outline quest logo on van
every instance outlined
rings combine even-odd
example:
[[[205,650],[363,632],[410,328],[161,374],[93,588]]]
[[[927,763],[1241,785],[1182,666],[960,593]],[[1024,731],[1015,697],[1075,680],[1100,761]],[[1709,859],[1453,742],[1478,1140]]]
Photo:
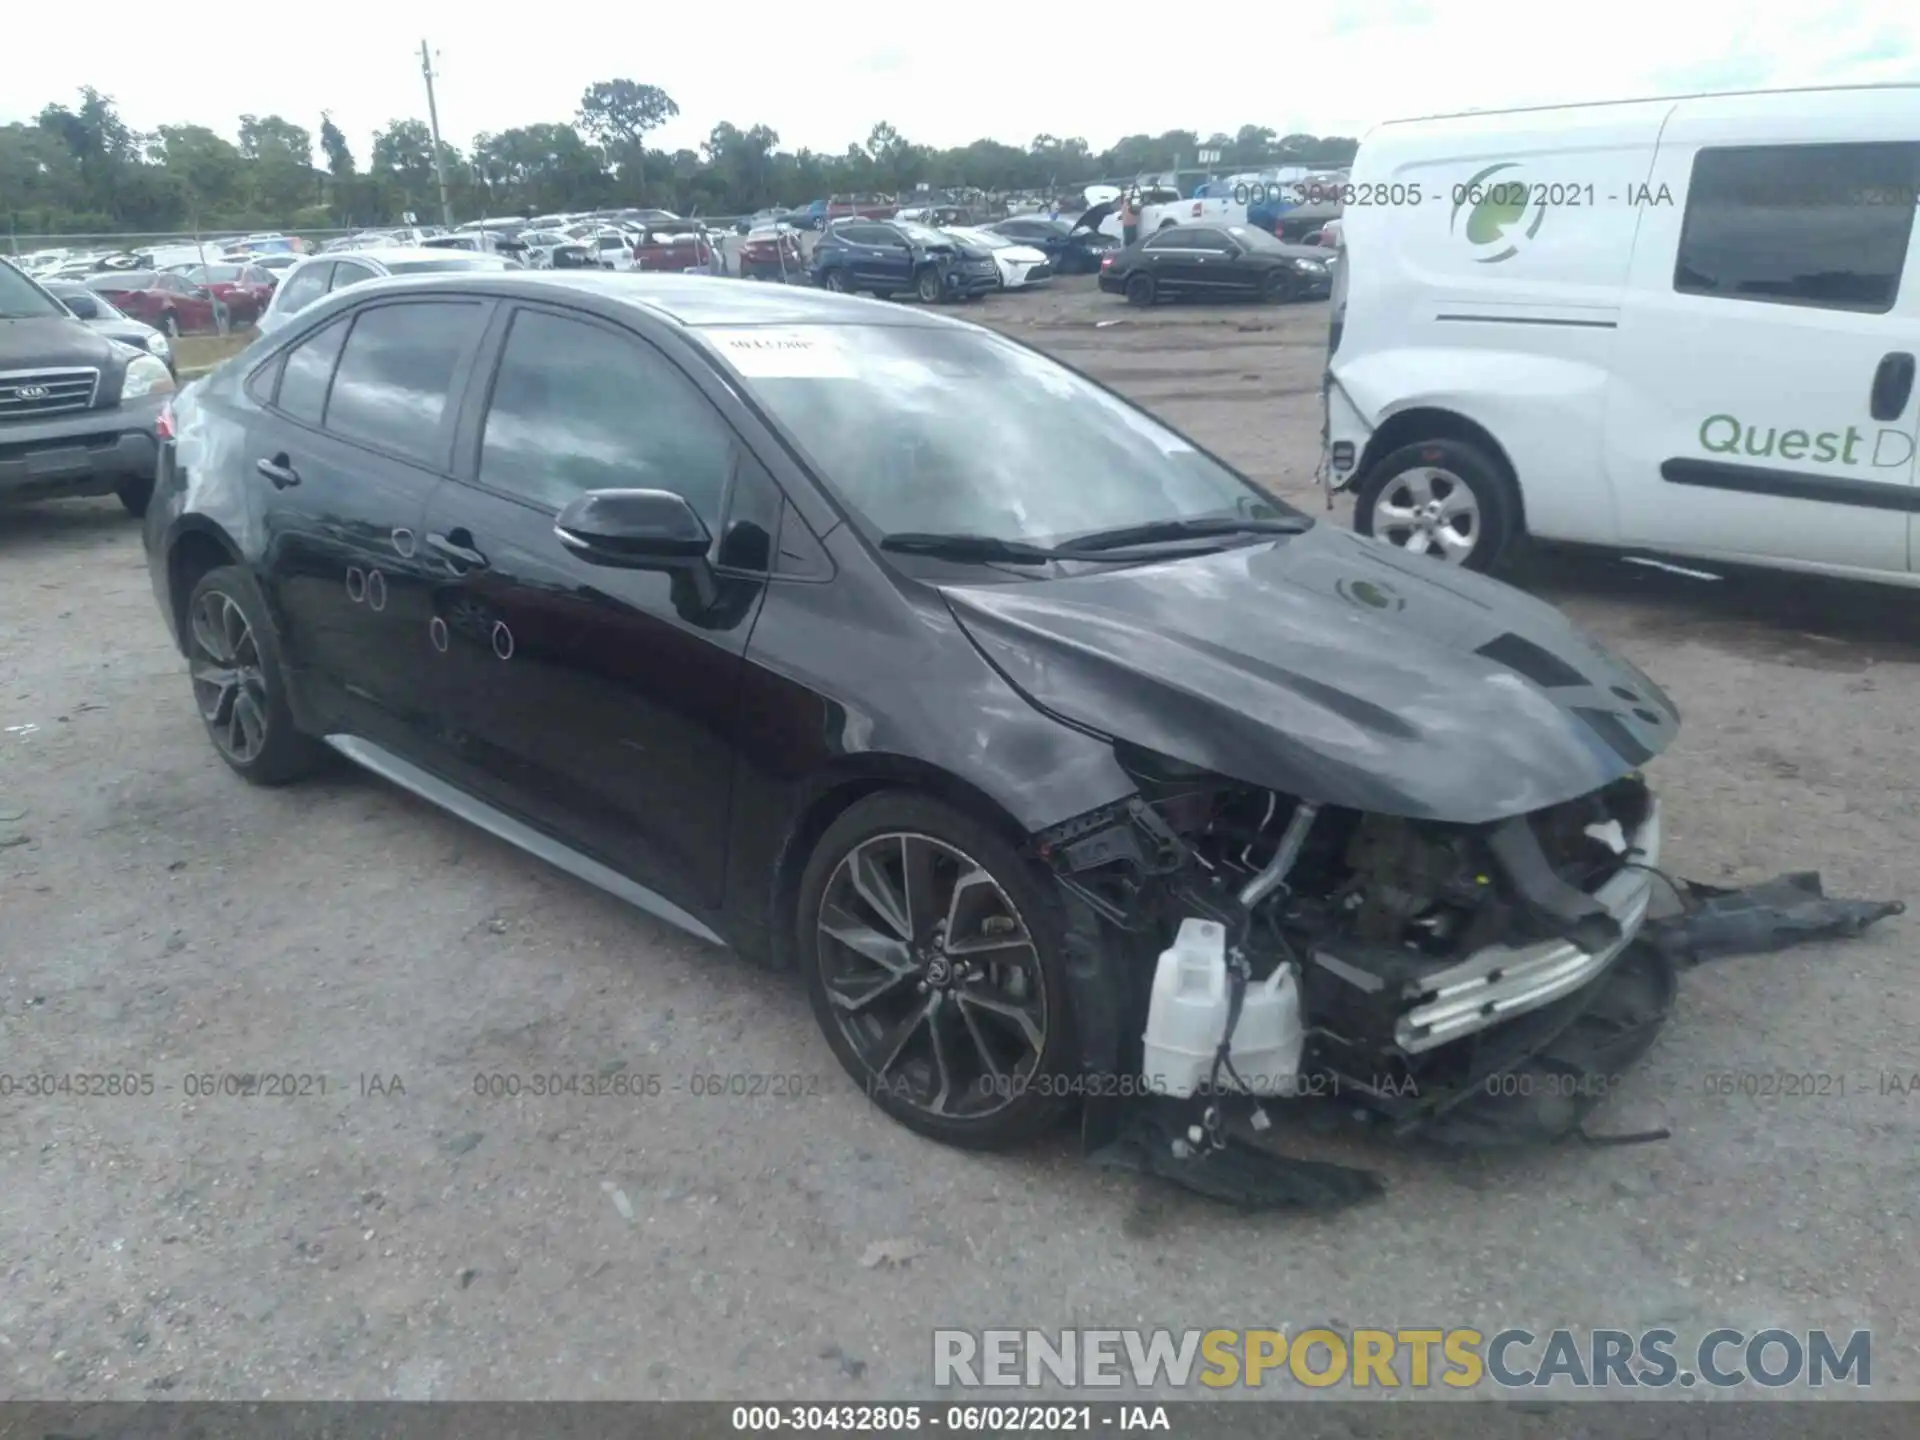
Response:
[[[1543,224],[1547,208],[1545,204],[1529,204],[1533,190],[1522,176],[1508,175],[1495,182],[1492,177],[1519,169],[1516,162],[1501,162],[1481,169],[1462,185],[1456,186],[1450,228],[1458,234],[1464,229],[1464,239],[1476,250],[1488,252],[1475,256],[1477,263],[1494,263],[1514,257],[1537,234]],[[1463,209],[1466,213],[1464,228],[1460,222]]]
[[[1912,434],[1886,427],[1869,433],[1849,424],[1844,430],[1813,431],[1751,425],[1732,414],[1720,413],[1705,418],[1698,429],[1700,448],[1717,456],[1735,456],[1883,468],[1902,468],[1913,460],[1916,446]],[[1870,453],[1862,450],[1871,441]]]

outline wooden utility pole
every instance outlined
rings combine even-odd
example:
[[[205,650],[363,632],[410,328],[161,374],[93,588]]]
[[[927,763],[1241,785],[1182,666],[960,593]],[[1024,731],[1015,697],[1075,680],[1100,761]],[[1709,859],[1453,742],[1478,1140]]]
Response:
[[[454,224],[448,194],[437,113],[437,106],[434,88],[434,75],[428,41],[422,39],[420,52],[428,106],[434,170],[438,188],[443,225],[450,230]]]

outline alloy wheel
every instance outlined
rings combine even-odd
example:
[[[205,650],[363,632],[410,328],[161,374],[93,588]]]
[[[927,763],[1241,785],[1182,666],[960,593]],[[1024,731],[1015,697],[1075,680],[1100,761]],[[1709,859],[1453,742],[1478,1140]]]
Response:
[[[189,619],[193,650],[190,672],[196,700],[212,740],[231,761],[244,766],[258,757],[268,741],[268,703],[265,674],[251,627],[237,602],[219,590],[209,590],[197,599]]]
[[[952,1120],[982,1120],[1021,1098],[1046,1047],[1048,1018],[1045,987],[1034,937],[1008,893],[982,865],[948,843],[922,834],[894,832],[864,840],[843,857],[826,883],[817,915],[819,963],[834,1022],[867,1071],[868,1083],[930,1115]]]
[[[1453,471],[1437,467],[1421,467],[1403,472],[1387,483],[1374,502],[1371,515],[1372,534],[1412,553],[1431,555],[1453,564],[1462,564],[1472,555],[1482,530],[1480,505],[1471,488]]]

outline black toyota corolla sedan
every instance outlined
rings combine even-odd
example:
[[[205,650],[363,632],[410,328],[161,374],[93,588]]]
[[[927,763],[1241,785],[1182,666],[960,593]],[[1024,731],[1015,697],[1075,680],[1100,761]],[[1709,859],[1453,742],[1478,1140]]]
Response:
[[[1646,678],[1517,590],[1306,519],[1149,414],[1047,357],[982,327],[860,298],[670,277],[467,273],[380,280],[331,296],[182,394],[162,421],[163,460],[145,531],[153,583],[216,754],[247,781],[289,783],[332,751],[695,935],[803,973],[828,1044],[879,1105],[923,1134],[983,1148],[1030,1137],[1089,1096],[1323,1093],[1328,1080],[1408,1124],[1471,1111],[1495,1076],[1539,1059],[1614,1068],[1662,1016],[1672,975],[1636,937],[1659,853],[1659,810],[1637,770],[1673,737],[1677,712]]]

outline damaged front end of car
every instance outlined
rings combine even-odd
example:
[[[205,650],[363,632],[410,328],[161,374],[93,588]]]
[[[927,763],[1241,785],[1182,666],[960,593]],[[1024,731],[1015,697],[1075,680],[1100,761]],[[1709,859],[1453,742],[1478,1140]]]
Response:
[[[1661,806],[1640,773],[1630,773],[1585,796],[1491,824],[1461,825],[1368,814],[1266,791],[1119,746],[1139,795],[1036,836],[1035,851],[1076,906],[1109,930],[1102,984],[1119,984],[1120,1002],[1093,1008],[1123,1022],[1089,1029],[1086,1146],[1098,1161],[1158,1175],[1238,1205],[1341,1205],[1379,1193],[1370,1172],[1290,1158],[1234,1140],[1229,1130],[1242,1117],[1266,1131],[1274,1101],[1326,1106],[1387,1136],[1465,1150],[1547,1144],[1576,1135],[1592,1144],[1666,1138],[1664,1134],[1593,1136],[1583,1126],[1650,1046],[1673,1007],[1679,970],[1696,959],[1684,917],[1656,935],[1648,924],[1657,885],[1670,885],[1683,905],[1696,889],[1660,871]],[[1721,940],[1731,918],[1754,932],[1719,953],[1778,948],[1824,934],[1852,934],[1905,908],[1896,902],[1827,901],[1810,875],[1785,892],[1792,901],[1704,912]]]
[[[1637,773],[1581,798],[1494,824],[1458,825],[1360,813],[1227,780],[1181,762],[1120,747],[1120,757],[1139,785],[1139,796],[1036,837],[1036,851],[1071,897],[1135,944],[1129,1013],[1146,1020],[1124,1060],[1142,1076],[1142,1096],[1197,1100],[1200,1126],[1221,1099],[1337,1099],[1370,1113],[1400,1135],[1497,1144],[1559,1138],[1606,1094],[1606,1078],[1649,1045],[1673,995],[1673,967],[1654,951],[1627,958],[1651,903],[1660,846],[1659,803]],[[1604,1032],[1553,1054],[1554,1084],[1503,1085],[1500,1078],[1549,1054],[1587,1012],[1605,1012]],[[1293,997],[1276,1023],[1259,1001],[1285,992]],[[1500,1105],[1521,1095],[1561,1105]],[[1249,1014],[1260,1019],[1254,1039],[1242,1028]],[[1157,950],[1152,975],[1138,962]]]
[[[1436,571],[1320,526],[1284,542],[1027,587],[948,588],[947,601],[978,649],[1029,704],[1110,746],[1129,793],[1031,837],[1076,917],[1073,1002],[1084,1054],[1087,1142],[1099,1155],[1246,1203],[1330,1203],[1370,1192],[1371,1176],[1275,1159],[1265,1172],[1227,1133],[1237,1112],[1264,1129],[1272,1101],[1299,1102],[1392,1136],[1473,1148],[1547,1142],[1580,1133],[1671,1012],[1678,971],[1698,959],[1855,929],[1899,907],[1825,900],[1816,886],[1727,894],[1668,880],[1661,870],[1661,809],[1641,770],[1673,741],[1680,713],[1655,683],[1542,604],[1483,578]],[[1678,903],[1678,919],[1652,916],[1664,886]]]

